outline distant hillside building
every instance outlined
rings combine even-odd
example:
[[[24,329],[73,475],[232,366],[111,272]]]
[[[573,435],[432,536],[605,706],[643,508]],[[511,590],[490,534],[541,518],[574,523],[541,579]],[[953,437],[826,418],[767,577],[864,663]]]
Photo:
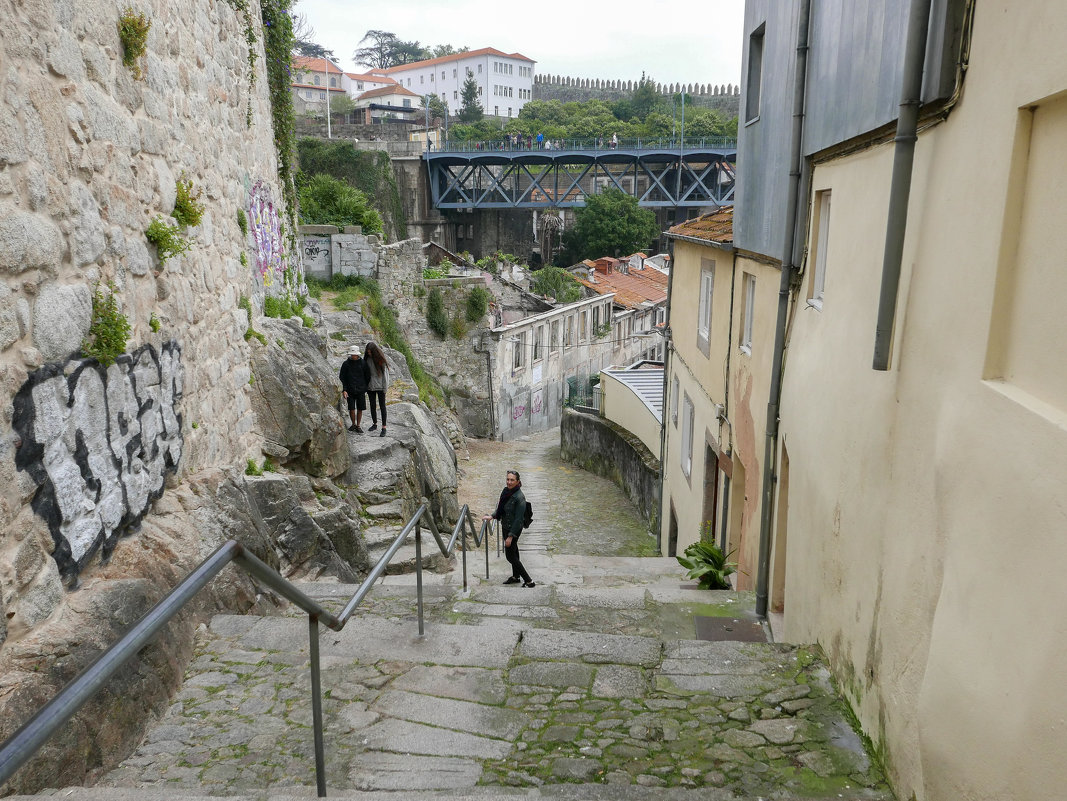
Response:
[[[416,113],[421,109],[421,100],[419,96],[403,87],[395,84],[369,90],[356,97],[356,106],[360,113],[362,122],[366,124],[383,122],[383,120],[396,121],[418,121],[422,117]]]
[[[323,58],[311,58],[296,56],[293,60],[291,86],[294,102],[294,108],[298,113],[309,111],[325,111],[327,104],[327,92],[331,92],[331,99],[347,95],[345,83],[347,79],[344,73],[333,61]]]
[[[462,88],[468,74],[473,75],[478,84],[482,108],[485,114],[513,118],[532,97],[534,81],[534,61],[518,53],[508,54],[490,47],[388,68],[372,70],[372,74],[394,79],[404,87],[419,95],[435,94],[443,101],[451,113],[457,113],[462,104]]]

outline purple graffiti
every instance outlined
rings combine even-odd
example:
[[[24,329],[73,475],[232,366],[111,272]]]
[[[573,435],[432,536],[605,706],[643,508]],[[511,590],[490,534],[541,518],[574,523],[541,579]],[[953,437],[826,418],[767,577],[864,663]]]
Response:
[[[252,235],[256,246],[256,266],[265,286],[271,286],[274,276],[283,277],[288,265],[282,242],[281,228],[277,211],[270,187],[261,181],[256,181],[249,195],[249,218]]]
[[[523,405],[513,407],[512,416],[513,420],[517,420],[524,416],[527,408]]]
[[[541,412],[543,407],[543,393],[540,389],[534,394],[533,401],[533,407],[532,411],[536,414]]]

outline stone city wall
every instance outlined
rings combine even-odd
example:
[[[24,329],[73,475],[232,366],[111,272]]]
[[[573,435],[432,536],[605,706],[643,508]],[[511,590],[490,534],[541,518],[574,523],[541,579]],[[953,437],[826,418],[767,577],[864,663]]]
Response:
[[[593,473],[610,479],[622,489],[648,523],[650,531],[658,531],[660,463],[637,436],[612,422],[596,415],[566,409],[563,413],[561,425],[561,458]]]
[[[244,295],[260,310],[264,293],[280,291],[289,262],[263,51],[263,24],[256,0],[247,19],[229,3],[199,0],[178,4],[149,0],[135,6],[150,22],[140,80],[123,62],[117,26],[126,4],[102,1],[52,0],[6,5],[0,49],[0,331],[0,649],[0,684],[9,690],[0,702],[0,739],[104,646],[229,533],[222,517],[201,514],[211,505],[200,476],[241,465],[260,454],[261,439],[250,400],[248,316],[237,304]],[[137,727],[90,748],[95,733],[112,711],[99,706],[71,726],[62,762],[51,761],[53,780],[74,783],[97,760],[115,758]],[[93,315],[93,291],[112,292],[131,329],[125,355],[106,369],[79,354]],[[144,234],[149,222],[174,210],[178,180],[189,180],[205,208],[200,224],[186,230],[191,248],[163,262]],[[128,670],[127,685],[174,686],[188,652],[193,628],[183,623],[174,640],[149,648]],[[249,582],[234,577],[219,584],[237,610],[256,597]],[[143,703],[122,693],[134,722],[146,720],[161,701],[154,690]],[[248,23],[257,37],[254,87],[249,82]],[[69,595],[63,584],[81,583],[81,592]]]

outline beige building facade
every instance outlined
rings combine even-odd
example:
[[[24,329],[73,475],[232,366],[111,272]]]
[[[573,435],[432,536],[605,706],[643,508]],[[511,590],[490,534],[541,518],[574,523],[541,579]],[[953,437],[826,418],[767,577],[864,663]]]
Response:
[[[809,210],[798,279],[787,319],[769,575],[770,607],[785,614],[780,640],[820,643],[865,732],[883,753],[897,797],[933,801],[1061,798],[1067,781],[1066,687],[1067,631],[1062,622],[1067,554],[1067,318],[1064,314],[1067,188],[1067,55],[1067,19],[1059,3],[959,3],[970,56],[963,85],[919,126],[888,369],[871,369],[895,149],[892,126],[842,153],[822,142],[803,149],[809,182],[799,204]],[[751,76],[754,42],[761,48],[764,102],[774,87],[766,80],[774,22],[789,21],[765,3],[748,4],[746,68]],[[769,121],[765,112],[741,139],[742,181],[746,144],[767,163],[756,127]],[[817,49],[820,16],[835,4],[814,2],[812,24]],[[820,45],[848,54],[850,44],[824,39]],[[815,49],[808,75],[824,76]],[[930,47],[938,34],[935,3]],[[817,140],[820,118],[807,119]],[[842,107],[857,100],[840,93]],[[834,92],[824,79],[818,91]]]
[[[765,438],[765,415],[780,269],[775,262],[736,254],[732,246],[732,208],[672,227],[668,235],[673,240],[672,297],[669,320],[671,348],[666,364],[668,375],[665,427],[662,541],[665,554],[675,555],[697,540],[715,541],[738,563],[736,587],[752,589],[757,561],[761,502],[759,488]]]

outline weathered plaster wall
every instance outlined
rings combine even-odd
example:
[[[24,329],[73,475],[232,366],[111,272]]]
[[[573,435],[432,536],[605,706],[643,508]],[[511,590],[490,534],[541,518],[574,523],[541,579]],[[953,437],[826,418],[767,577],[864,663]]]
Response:
[[[564,409],[561,421],[561,457],[585,470],[610,479],[619,486],[638,509],[652,532],[658,529],[658,503],[661,471],[659,461],[637,436],[607,419],[595,415]]]

